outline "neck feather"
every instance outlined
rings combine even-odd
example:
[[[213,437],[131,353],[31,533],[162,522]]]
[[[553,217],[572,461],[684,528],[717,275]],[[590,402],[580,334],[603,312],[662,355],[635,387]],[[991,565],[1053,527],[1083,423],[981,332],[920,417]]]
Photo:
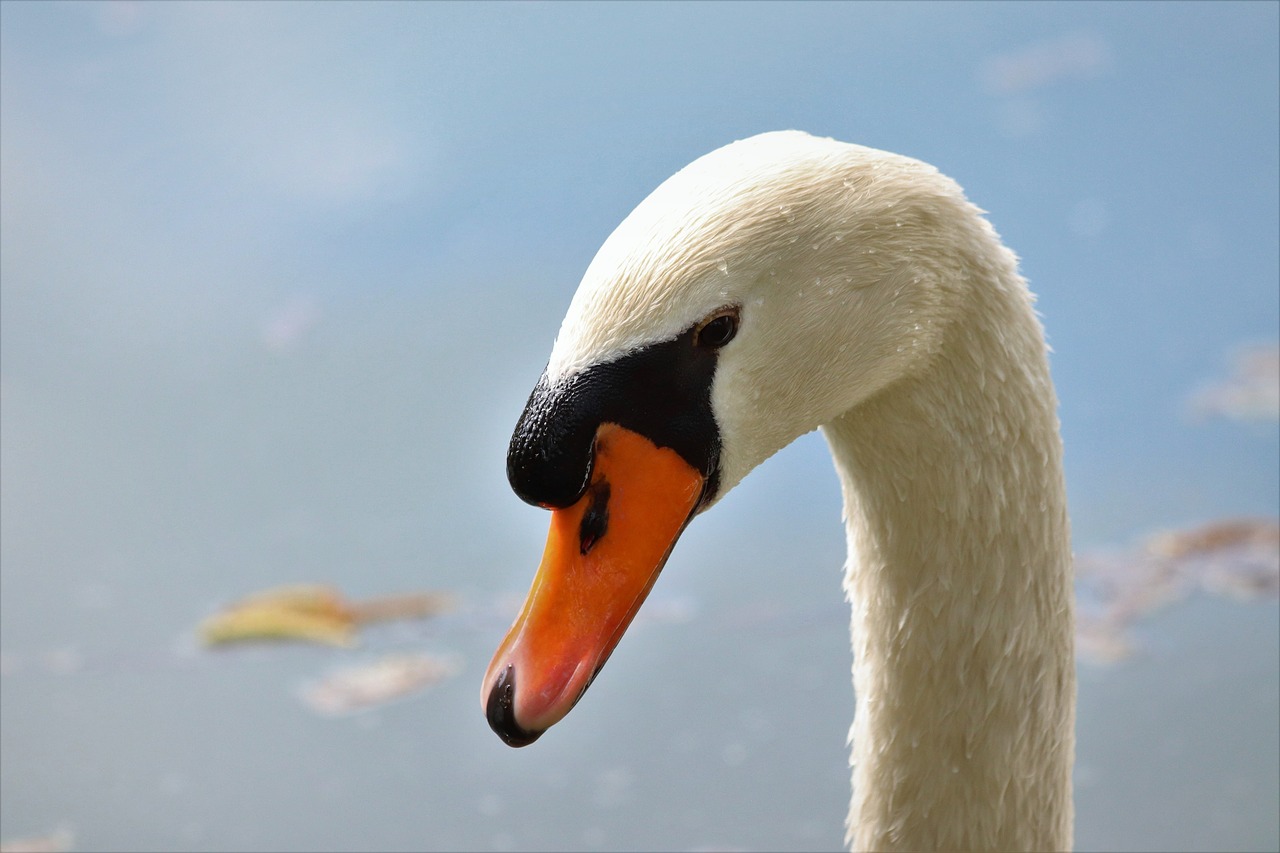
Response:
[[[1024,284],[1010,266],[974,283],[935,357],[920,375],[900,381],[823,428],[841,478],[850,546],[845,587],[851,603],[856,711],[852,730],[853,793],[848,839],[857,850],[1059,850],[1071,847],[1075,688],[1070,548],[1057,422],[1043,339]]]

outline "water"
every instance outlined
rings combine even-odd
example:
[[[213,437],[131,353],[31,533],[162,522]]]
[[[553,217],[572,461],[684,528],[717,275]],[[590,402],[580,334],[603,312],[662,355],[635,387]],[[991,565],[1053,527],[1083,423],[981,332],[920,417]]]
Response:
[[[70,829],[75,849],[839,849],[848,799],[849,655],[838,484],[819,436],[809,435],[771,460],[686,532],[643,613],[573,714],[529,749],[504,748],[480,715],[480,675],[530,582],[548,516],[517,501],[505,483],[504,447],[583,269],[609,230],[656,183],[700,153],[758,130],[796,126],[924,157],[958,178],[1023,258],[1054,346],[1077,549],[1125,545],[1155,529],[1280,511],[1280,448],[1275,423],[1198,412],[1204,385],[1228,374],[1238,345],[1274,340],[1278,321],[1275,6],[578,6],[166,6],[0,4],[0,178],[0,835],[6,840]],[[1114,665],[1081,665],[1077,789],[1079,849],[1276,849],[1280,630],[1276,603],[1196,594],[1135,624],[1138,654]],[[291,582],[331,582],[355,599],[420,588],[456,591],[461,609],[431,622],[376,626],[355,651],[301,645],[202,651],[194,627],[217,606],[259,589]],[[459,675],[374,711],[334,719],[312,713],[297,691],[332,670],[402,651],[457,656]]]

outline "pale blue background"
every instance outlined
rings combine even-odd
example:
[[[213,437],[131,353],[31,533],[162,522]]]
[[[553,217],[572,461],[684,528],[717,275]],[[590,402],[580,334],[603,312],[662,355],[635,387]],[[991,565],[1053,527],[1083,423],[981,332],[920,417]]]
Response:
[[[792,127],[920,157],[958,179],[1023,259],[1054,349],[1077,549],[1128,543],[1153,529],[1280,509],[1277,428],[1188,416],[1187,396],[1225,369],[1234,346],[1276,339],[1280,315],[1279,5],[1272,3],[551,4],[53,4],[0,2],[0,592],[0,833],[6,839],[72,826],[79,849],[838,849],[848,797],[845,736],[851,714],[838,490],[821,439],[810,435],[766,465],[685,535],[654,594],[655,611],[691,616],[637,624],[574,714],[531,749],[507,750],[479,714],[479,677],[540,555],[547,516],[520,503],[504,483],[504,445],[584,267],[611,228],[662,179],[701,153],[755,132]],[[1145,654],[1117,668],[1082,668],[1076,838],[1081,849],[1275,849],[1279,844],[1277,605],[1192,600],[1150,623]],[[374,632],[363,654],[297,647],[211,656],[194,652],[190,629],[220,601],[285,581],[331,581],[357,597],[420,587],[457,589],[468,607],[431,627]],[[337,663],[398,647],[461,655],[463,674],[419,697],[352,720],[316,719],[293,696],[294,686]],[[1038,54],[1043,75],[1012,91],[1000,68]]]

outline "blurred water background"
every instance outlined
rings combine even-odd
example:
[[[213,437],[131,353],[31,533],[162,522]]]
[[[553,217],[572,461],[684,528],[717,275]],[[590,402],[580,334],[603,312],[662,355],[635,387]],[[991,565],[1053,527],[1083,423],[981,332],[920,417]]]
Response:
[[[604,237],[656,184],[699,154],[758,131],[792,127],[920,157],[957,179],[1023,259],[1054,349],[1077,552],[1133,549],[1155,532],[1280,511],[1280,450],[1267,370],[1280,322],[1280,6],[1274,3],[557,4],[5,3],[0,22],[0,836],[86,850],[839,849],[848,801],[847,733],[852,711],[838,485],[820,436],[807,436],[766,464],[685,534],[644,611],[575,713],[530,749],[508,750],[479,712],[479,677],[533,575],[548,517],[516,500],[505,483],[504,447],[582,272]],[[1131,622],[1127,653],[1081,663],[1076,837],[1080,850],[1280,848],[1280,621],[1263,556],[1261,582],[1237,597],[1193,590]],[[451,590],[460,605],[445,617],[371,627],[356,650],[301,644],[203,650],[194,627],[218,607],[261,588],[300,582],[333,584],[355,599],[415,589]],[[299,691],[324,674],[395,651],[447,657],[459,673],[399,701],[346,717],[317,714]],[[1238,395],[1222,390],[1241,347],[1260,346],[1261,378]]]

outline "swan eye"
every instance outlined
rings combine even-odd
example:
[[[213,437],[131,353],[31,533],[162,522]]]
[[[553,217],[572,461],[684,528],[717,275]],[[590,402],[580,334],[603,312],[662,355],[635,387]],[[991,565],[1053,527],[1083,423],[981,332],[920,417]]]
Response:
[[[705,321],[697,331],[695,337],[696,346],[714,349],[723,347],[733,339],[738,329],[738,311],[734,309],[714,316]]]

